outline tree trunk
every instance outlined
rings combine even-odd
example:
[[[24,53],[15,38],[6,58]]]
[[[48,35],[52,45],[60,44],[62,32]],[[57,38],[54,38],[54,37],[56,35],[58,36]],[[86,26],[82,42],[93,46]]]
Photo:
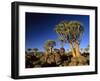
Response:
[[[44,56],[44,61],[47,62],[48,56],[46,53]]]
[[[48,51],[46,49],[45,54],[48,55]]]
[[[73,48],[71,42],[70,44],[70,49],[71,47],[73,57],[76,57],[75,52]]]
[[[52,53],[52,47],[50,47],[50,53]]]
[[[74,43],[76,53],[76,57],[79,57],[80,55],[79,47],[79,43],[77,41],[75,42]]]

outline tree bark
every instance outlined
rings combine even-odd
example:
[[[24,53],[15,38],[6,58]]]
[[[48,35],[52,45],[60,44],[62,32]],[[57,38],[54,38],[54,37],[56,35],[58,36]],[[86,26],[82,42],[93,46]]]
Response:
[[[52,47],[50,47],[50,53],[52,53]]]
[[[70,44],[70,49],[71,47],[73,57],[76,57],[76,55],[71,43]]]
[[[79,43],[77,41],[75,42],[74,43],[76,53],[76,57],[79,57],[80,55],[79,47]]]
[[[45,54],[48,55],[48,51],[46,49]]]

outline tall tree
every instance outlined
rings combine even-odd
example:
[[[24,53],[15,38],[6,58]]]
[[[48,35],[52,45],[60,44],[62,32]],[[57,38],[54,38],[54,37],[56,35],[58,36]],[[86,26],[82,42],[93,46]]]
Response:
[[[56,26],[59,26],[55,28],[56,33],[58,34],[58,38],[61,44],[61,48],[63,48],[66,42],[64,35],[64,32],[61,30],[64,29],[60,27],[63,27],[63,24],[60,24]]]
[[[57,33],[60,38],[62,37],[68,44],[69,42],[70,47],[72,51],[73,57],[79,57],[80,56],[79,47],[80,42],[83,34],[84,29],[82,24],[80,22],[76,21],[61,21],[58,25],[57,24],[55,29]]]

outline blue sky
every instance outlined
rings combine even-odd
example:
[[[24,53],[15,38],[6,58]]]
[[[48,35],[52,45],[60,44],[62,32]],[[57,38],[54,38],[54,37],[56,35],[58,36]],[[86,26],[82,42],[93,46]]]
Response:
[[[41,51],[45,50],[44,49],[44,44],[46,40],[55,40],[57,44],[56,44],[55,48],[60,48],[61,46],[59,41],[58,40],[58,36],[54,30],[55,26],[60,22],[64,20],[68,21],[72,21],[72,20],[81,22],[84,26],[84,33],[82,39],[80,43],[80,48],[84,48],[87,47],[88,43],[89,45],[89,16],[87,15],[80,15],[64,14],[49,14],[45,13],[47,14],[41,13],[32,13],[26,12],[26,25],[25,40],[25,45],[26,49],[29,48],[37,48]],[[69,45],[67,42],[64,47],[65,49],[69,49]]]

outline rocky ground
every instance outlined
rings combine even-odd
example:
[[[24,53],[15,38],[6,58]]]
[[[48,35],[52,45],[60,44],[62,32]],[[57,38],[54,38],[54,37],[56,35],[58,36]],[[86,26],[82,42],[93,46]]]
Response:
[[[27,68],[42,67],[53,67],[68,66],[78,66],[89,65],[89,53],[84,53],[80,55],[82,56],[78,57],[72,57],[72,54],[70,53],[66,53],[62,54],[56,53],[47,54],[43,53],[45,54],[41,54],[29,53],[31,54],[26,54],[25,59],[26,57],[26,62],[25,67]]]

